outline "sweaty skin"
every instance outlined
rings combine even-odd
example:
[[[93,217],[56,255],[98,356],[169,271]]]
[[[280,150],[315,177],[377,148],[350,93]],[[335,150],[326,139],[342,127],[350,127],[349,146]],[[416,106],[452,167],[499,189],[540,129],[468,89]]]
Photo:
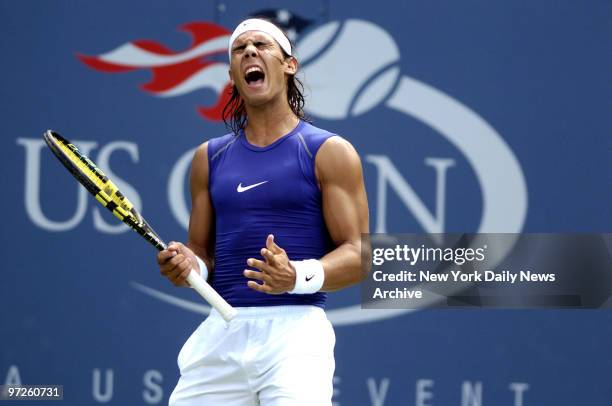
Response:
[[[361,161],[356,151],[349,142],[338,136],[334,136],[325,141],[317,153],[315,163],[315,173],[322,195],[323,212],[326,225],[336,248],[320,259],[325,273],[325,280],[321,291],[334,291],[359,282],[365,275],[362,269],[361,235],[368,232],[368,206],[363,179]],[[233,43],[229,75],[244,101],[249,119],[245,134],[250,144],[266,147],[296,127],[299,121],[290,108],[286,97],[287,76],[297,73],[297,60],[292,57],[285,58],[279,45],[268,34],[248,30]],[[208,269],[214,271],[214,215],[208,187],[208,145],[206,141],[196,149],[192,163],[190,181],[192,204],[187,245],[172,241],[167,249],[158,253],[157,258],[161,273],[177,286],[187,286],[186,278],[191,269],[200,272],[196,259],[196,253],[206,264]],[[260,250],[263,260],[246,257],[244,265],[254,267],[259,271],[244,270],[245,282],[252,289],[270,294],[281,294],[293,289],[295,285],[295,272],[285,251],[275,243],[273,235],[268,235]],[[245,72],[254,65],[264,71],[265,79],[256,85],[246,84]]]

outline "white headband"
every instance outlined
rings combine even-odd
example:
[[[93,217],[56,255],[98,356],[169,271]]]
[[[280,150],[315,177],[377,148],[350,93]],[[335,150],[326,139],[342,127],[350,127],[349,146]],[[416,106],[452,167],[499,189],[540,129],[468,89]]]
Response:
[[[247,19],[240,23],[236,28],[230,37],[228,50],[230,61],[231,59],[232,46],[237,37],[238,37],[245,32],[250,31],[260,31],[270,35],[277,41],[280,46],[288,55],[292,55],[290,42],[283,32],[275,25],[265,20],[259,19]]]

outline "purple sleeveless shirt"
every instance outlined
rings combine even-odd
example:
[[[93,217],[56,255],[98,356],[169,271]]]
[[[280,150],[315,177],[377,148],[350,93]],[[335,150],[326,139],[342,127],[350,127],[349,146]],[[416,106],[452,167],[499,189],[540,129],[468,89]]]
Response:
[[[263,147],[251,145],[242,131],[237,137],[234,133],[209,140],[208,147],[209,173],[209,189],[215,216],[215,241],[214,268],[211,275],[212,285],[232,306],[263,306],[308,304],[324,307],[326,296],[323,292],[301,295],[291,294],[271,295],[254,291],[247,286],[248,279],[243,276],[243,269],[251,269],[246,264],[246,260],[251,257],[261,260],[260,249],[264,248],[267,235],[273,234],[277,244],[285,250],[291,260],[319,259],[334,248],[323,218],[321,193],[315,176],[315,157],[323,142],[334,135],[300,120],[296,128],[270,145]]]

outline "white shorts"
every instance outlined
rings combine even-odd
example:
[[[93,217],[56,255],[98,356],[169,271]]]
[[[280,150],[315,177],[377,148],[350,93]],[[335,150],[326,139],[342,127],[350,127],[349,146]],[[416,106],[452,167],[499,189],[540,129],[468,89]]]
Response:
[[[333,353],[336,335],[322,308],[314,306],[294,306],[246,307],[238,308],[238,316],[228,324],[215,311],[202,323],[185,343],[178,356],[178,364],[181,376],[169,400],[169,406],[205,405],[210,406],[287,406],[291,405],[330,406],[333,389],[332,383],[335,364]]]

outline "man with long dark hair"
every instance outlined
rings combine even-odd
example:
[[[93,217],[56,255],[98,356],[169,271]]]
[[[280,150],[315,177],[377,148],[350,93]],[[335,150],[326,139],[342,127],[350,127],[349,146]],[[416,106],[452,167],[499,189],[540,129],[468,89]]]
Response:
[[[335,338],[333,330],[323,311],[327,293],[359,282],[364,276],[361,265],[361,233],[368,233],[368,210],[360,160],[354,148],[342,138],[309,124],[304,117],[302,88],[296,77],[298,63],[287,36],[273,24],[263,19],[248,19],[239,24],[229,41],[230,77],[233,88],[232,97],[224,111],[224,121],[233,132],[202,144],[194,155],[191,172],[192,209],[187,244],[173,243],[157,256],[161,272],[177,286],[184,286],[190,269],[196,269],[238,312],[236,318],[227,324],[214,310],[183,346],[178,358],[181,377],[170,399],[171,405],[298,405],[319,406],[331,404]]]

